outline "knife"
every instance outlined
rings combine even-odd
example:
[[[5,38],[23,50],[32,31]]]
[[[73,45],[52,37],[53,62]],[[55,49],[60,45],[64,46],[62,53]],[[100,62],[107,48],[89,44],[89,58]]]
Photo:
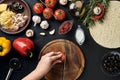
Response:
[[[67,40],[64,40],[64,42],[65,52],[64,53],[66,58],[65,59],[63,65],[63,66],[62,79],[63,80],[65,80],[65,72],[66,66],[67,54],[69,54],[71,51],[70,43],[69,45]]]

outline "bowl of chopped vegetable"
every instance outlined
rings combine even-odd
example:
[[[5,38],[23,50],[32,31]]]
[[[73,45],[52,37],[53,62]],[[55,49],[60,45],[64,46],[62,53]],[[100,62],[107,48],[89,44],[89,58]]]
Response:
[[[65,34],[69,32],[72,28],[73,24],[74,21],[72,20],[68,20],[66,21],[65,21],[60,25],[58,33],[61,34]]]

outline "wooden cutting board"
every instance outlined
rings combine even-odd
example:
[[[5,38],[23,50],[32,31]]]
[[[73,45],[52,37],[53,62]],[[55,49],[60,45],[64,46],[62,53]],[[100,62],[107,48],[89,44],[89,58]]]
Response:
[[[62,80],[63,76],[64,73],[64,80],[75,80],[82,74],[85,64],[85,60],[82,52],[80,48],[72,42],[64,39],[58,39],[53,41],[52,41],[45,45],[41,51],[39,55],[39,59],[42,57],[40,56],[47,54],[49,52],[53,51],[57,52],[59,51],[63,52],[67,52],[66,55],[66,60],[65,69],[63,69],[64,65],[64,61],[63,63],[56,64],[47,75],[45,75],[46,80]]]

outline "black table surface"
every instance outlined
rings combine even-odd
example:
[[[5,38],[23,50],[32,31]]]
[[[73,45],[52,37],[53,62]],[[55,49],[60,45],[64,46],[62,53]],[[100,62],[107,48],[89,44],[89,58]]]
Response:
[[[48,30],[42,30],[38,25],[35,27],[33,27],[33,24],[32,19],[28,27],[22,32],[18,34],[13,35],[7,34],[1,31],[0,32],[0,36],[2,36],[6,37],[12,41],[13,43],[14,39],[15,39],[19,37],[26,37],[25,34],[26,30],[29,29],[33,29],[35,32],[35,36],[31,38],[30,39],[34,41],[35,45],[34,55],[31,59],[20,56],[12,47],[12,49],[9,54],[8,54],[4,57],[0,57],[0,80],[5,80],[5,78],[8,72],[9,68],[9,60],[12,58],[19,58],[21,62],[22,66],[19,70],[14,71],[10,79],[11,80],[20,80],[28,74],[33,70],[34,70],[37,64],[38,60],[38,56],[40,51],[45,44],[53,40],[58,39],[66,39],[71,41],[78,45],[81,49],[85,58],[85,68],[82,74],[79,78],[78,80],[120,80],[120,76],[115,76],[113,77],[105,75],[101,69],[101,60],[103,56],[107,53],[111,51],[120,51],[120,49],[111,49],[105,48],[97,44],[93,39],[90,34],[88,29],[87,28],[82,26],[85,32],[86,39],[83,45],[79,46],[77,43],[75,39],[75,32],[77,28],[77,25],[81,24],[75,19],[74,20],[74,24],[72,29],[68,34],[64,35],[59,35],[58,33],[58,29],[60,25],[62,22],[57,21],[53,18],[54,19],[48,20],[50,27]],[[32,17],[35,14],[32,9],[33,5],[40,0],[25,0],[28,4],[31,10]],[[67,6],[61,6],[60,5],[55,8],[60,8],[64,9],[67,13],[67,17],[66,20],[69,20],[74,19],[69,15],[68,11]],[[56,29],[56,31],[55,35],[49,35],[48,32],[53,29]],[[46,36],[40,36],[39,33],[43,31],[47,33],[48,34]],[[41,16],[43,15],[38,15],[42,17],[42,20],[46,20]]]

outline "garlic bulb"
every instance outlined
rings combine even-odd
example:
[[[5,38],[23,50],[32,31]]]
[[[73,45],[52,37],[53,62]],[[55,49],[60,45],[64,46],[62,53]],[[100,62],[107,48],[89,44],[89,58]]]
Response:
[[[59,0],[59,3],[62,5],[66,5],[68,1],[69,0]]]
[[[41,22],[41,18],[39,16],[35,15],[32,17],[32,19],[34,23],[34,28],[36,25],[37,24]]]
[[[41,22],[40,27],[43,29],[47,29],[49,26],[48,22],[45,20]]]

